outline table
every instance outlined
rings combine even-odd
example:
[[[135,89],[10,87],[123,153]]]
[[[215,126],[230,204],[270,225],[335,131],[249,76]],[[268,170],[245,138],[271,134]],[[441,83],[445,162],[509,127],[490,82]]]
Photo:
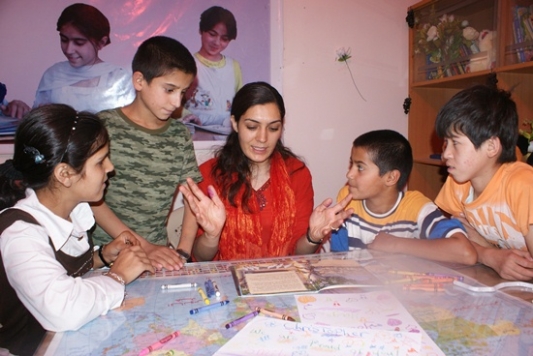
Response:
[[[163,355],[170,349],[175,351],[174,355],[211,355],[238,332],[242,327],[226,329],[225,324],[259,307],[264,307],[299,318],[294,296],[290,294],[258,297],[239,297],[231,269],[237,262],[189,263],[184,270],[172,272],[160,272],[153,276],[144,276],[127,286],[127,294],[125,306],[91,322],[76,332],[50,334],[46,345],[39,349],[38,355],[138,355],[139,350],[179,329],[182,334],[153,355]],[[533,355],[533,291],[514,291],[510,294],[499,291],[492,293],[476,293],[450,286],[443,292],[404,291],[400,285],[381,284],[379,288],[391,290],[414,318],[424,329],[446,355]],[[352,284],[360,278],[366,278],[368,272],[384,283],[393,270],[400,270],[461,275],[468,284],[478,284],[477,280],[492,286],[502,280],[488,267],[479,265],[468,267],[457,265],[444,265],[408,256],[380,254],[356,251],[260,260],[244,262],[251,263],[270,263],[284,267],[294,261],[306,260],[315,265],[331,260],[357,260],[366,274],[346,275],[342,269],[337,269],[336,282]],[[229,305],[191,316],[189,310],[203,305],[202,299],[195,289],[177,292],[165,292],[161,290],[161,284],[195,282],[202,284],[208,277],[216,282],[224,297],[230,301]],[[376,288],[352,288],[326,291],[330,293],[363,292]]]

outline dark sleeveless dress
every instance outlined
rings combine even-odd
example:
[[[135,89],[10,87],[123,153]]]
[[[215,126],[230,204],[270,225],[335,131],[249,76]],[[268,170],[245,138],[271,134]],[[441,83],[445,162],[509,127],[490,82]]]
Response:
[[[46,332],[40,324],[26,308],[18,298],[15,291],[9,283],[7,277],[1,254],[0,252],[0,347],[8,349],[12,354],[19,355],[31,355],[36,351]],[[88,251],[77,257],[70,256],[60,251],[56,251],[50,238],[49,243],[54,251],[56,260],[64,267],[69,276],[76,277],[83,275],[91,269],[93,265],[93,240],[89,234],[89,243],[90,247]],[[19,209],[9,209],[0,214],[0,239],[3,232],[16,221],[21,220],[32,224],[39,225],[39,223],[29,214]]]

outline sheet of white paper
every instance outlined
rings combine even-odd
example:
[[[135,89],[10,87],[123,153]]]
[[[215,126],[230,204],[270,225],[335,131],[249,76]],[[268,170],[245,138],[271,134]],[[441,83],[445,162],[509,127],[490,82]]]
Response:
[[[304,323],[375,330],[384,330],[414,333],[420,334],[422,338],[422,354],[445,355],[394,295],[389,291],[373,291],[365,293],[331,294],[295,295],[301,322]]]
[[[317,355],[411,355],[416,356],[420,355],[421,340],[419,334],[415,333],[349,328],[336,326],[312,325],[275,319],[261,316],[257,316],[214,354],[218,356],[233,356],[274,355],[278,356]]]

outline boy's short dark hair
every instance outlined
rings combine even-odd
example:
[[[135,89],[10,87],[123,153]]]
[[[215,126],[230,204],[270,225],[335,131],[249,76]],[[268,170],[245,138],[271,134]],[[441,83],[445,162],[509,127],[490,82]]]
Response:
[[[518,139],[518,116],[515,102],[511,98],[511,93],[497,88],[485,85],[476,85],[456,93],[442,108],[437,115],[435,127],[437,134],[440,138],[450,137],[454,133],[461,133],[468,137],[477,150],[484,142],[492,137],[498,137],[502,146],[502,152],[497,162],[503,163],[516,161],[516,146]]]
[[[202,12],[200,19],[200,23],[199,27],[201,32],[205,32],[209,31],[215,27],[219,23],[223,23],[226,27],[227,31],[227,35],[230,40],[236,39],[237,35],[237,26],[236,21],[234,15],[230,11],[219,6],[214,6]]]
[[[378,130],[365,133],[356,138],[353,143],[353,147],[365,148],[371,160],[378,166],[380,176],[393,170],[398,170],[400,173],[400,177],[397,183],[397,190],[402,190],[406,184],[412,169],[413,163],[413,159],[411,146],[409,142],[404,136],[397,132],[392,130]]]
[[[176,69],[188,74],[193,74],[195,77],[197,73],[197,67],[194,58],[188,49],[182,44],[176,40],[165,36],[155,36],[144,41],[137,50],[132,62],[132,72],[141,72],[145,80],[149,83],[155,78],[162,76]]]

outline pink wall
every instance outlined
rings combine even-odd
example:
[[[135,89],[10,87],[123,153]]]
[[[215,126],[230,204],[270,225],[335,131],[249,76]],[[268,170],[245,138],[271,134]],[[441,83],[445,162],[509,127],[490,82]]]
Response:
[[[327,197],[335,197],[345,178],[351,144],[357,135],[372,129],[390,128],[407,135],[407,115],[403,114],[402,104],[408,92],[407,48],[408,34],[405,18],[408,6],[418,1],[411,0],[272,0],[275,21],[271,34],[278,48],[273,54],[272,68],[273,72],[272,83],[283,92],[287,108],[286,144],[307,161],[313,175],[316,205]],[[41,74],[48,66],[63,59],[54,25],[62,9],[75,1],[57,0],[0,0],[0,49],[0,80],[8,85],[9,97],[22,99],[31,104]],[[342,47],[351,48],[352,58],[348,61],[356,82],[366,101],[362,100],[355,89],[345,64],[336,61],[336,50]],[[115,52],[112,45],[102,51],[102,59],[129,66],[134,50],[128,53]],[[143,0],[149,4],[159,4],[166,13],[173,13],[173,1]],[[119,1],[93,0],[88,2],[102,9]],[[183,34],[183,43],[187,37],[198,43],[196,23],[189,34]],[[219,1],[208,0],[225,7],[234,0]],[[253,11],[243,18],[253,22]],[[194,6],[195,0],[183,0],[190,6]],[[143,3],[124,0],[124,4]],[[248,0],[243,3],[254,3]]]
[[[335,198],[340,187],[344,184],[352,142],[360,134],[370,130],[387,128],[396,130],[407,136],[407,116],[403,111],[402,104],[408,93],[408,29],[405,19],[408,6],[416,2],[412,0],[292,0],[283,2],[283,91],[287,109],[286,142],[296,153],[304,157],[312,172],[315,191],[315,205],[327,197]],[[336,50],[342,47],[351,48],[352,58],[348,61],[358,87],[367,101],[362,100],[354,87],[345,64],[336,61]]]
[[[234,0],[217,1],[213,0],[175,0],[171,1],[153,0],[84,0],[83,2],[95,6],[109,19],[111,27],[111,43],[98,53],[103,60],[129,68],[136,49],[141,42],[154,35],[165,35],[175,38],[181,42],[193,53],[200,49],[199,21],[201,12],[214,5],[220,5],[232,11],[237,21],[237,38],[229,44],[224,53],[237,60],[241,64],[244,82],[270,79],[269,67],[268,46],[270,33],[268,28],[269,0],[256,0],[252,1]],[[0,80],[8,86],[8,97],[21,99],[32,105],[39,81],[44,71],[54,63],[66,60],[60,49],[59,35],[56,29],[56,22],[61,12],[66,6],[79,1],[73,0],[0,0],[1,65]]]

